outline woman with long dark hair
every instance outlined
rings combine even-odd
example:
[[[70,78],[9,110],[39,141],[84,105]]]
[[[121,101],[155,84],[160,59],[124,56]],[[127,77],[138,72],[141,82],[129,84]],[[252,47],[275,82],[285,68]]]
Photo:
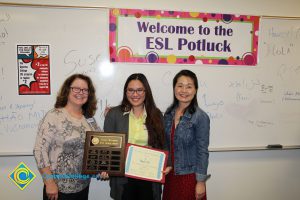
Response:
[[[207,175],[208,159],[209,154],[208,151],[209,140],[210,122],[208,115],[203,110],[199,108],[197,100],[198,82],[195,73],[189,70],[182,70],[173,78],[173,102],[166,111],[164,117],[164,121],[166,136],[166,144],[169,150],[172,165],[172,169],[166,176],[166,181],[164,187],[163,200],[175,200],[173,199],[195,200],[206,199],[206,189],[205,182],[209,176]]]
[[[164,143],[164,135],[163,118],[161,112],[156,106],[152,94],[152,92],[146,77],[140,73],[136,73],[129,76],[126,81],[123,90],[123,100],[119,106],[111,108],[106,115],[104,125],[104,132],[113,132],[126,133],[126,142],[143,146],[147,146],[160,149],[163,149]],[[111,187],[110,195],[115,200],[161,200],[161,184],[147,181],[124,177],[110,177],[110,189]]]

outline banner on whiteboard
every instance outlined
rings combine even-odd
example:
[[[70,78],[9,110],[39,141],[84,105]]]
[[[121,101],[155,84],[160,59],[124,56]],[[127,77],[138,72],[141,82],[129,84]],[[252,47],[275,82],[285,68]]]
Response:
[[[257,56],[259,21],[259,16],[253,16],[188,12],[166,11],[150,10],[125,9],[110,9],[110,15],[109,34],[110,56],[111,62],[159,63],[176,64],[203,64],[226,65],[257,65]]]

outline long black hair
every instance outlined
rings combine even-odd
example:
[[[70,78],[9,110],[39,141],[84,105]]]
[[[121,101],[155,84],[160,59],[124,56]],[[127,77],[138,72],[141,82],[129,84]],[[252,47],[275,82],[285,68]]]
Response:
[[[190,78],[193,80],[196,91],[196,93],[194,96],[194,97],[189,105],[184,111],[184,112],[187,111],[191,114],[193,114],[196,110],[196,108],[198,105],[197,99],[198,83],[197,77],[195,73],[189,70],[181,70],[181,71],[177,73],[173,79],[173,102],[168,108],[166,111],[166,113],[169,113],[178,106],[179,102],[175,95],[175,87],[178,81],[178,80],[181,76],[185,76]]]
[[[146,121],[146,125],[148,132],[148,144],[153,147],[156,148],[163,148],[164,140],[164,129],[162,115],[161,111],[157,108],[153,98],[152,92],[149,84],[147,79],[145,75],[141,73],[136,73],[129,76],[126,81],[123,90],[123,99],[121,103],[121,108],[123,112],[127,112],[131,110],[132,106],[129,101],[126,94],[128,85],[132,80],[138,80],[143,84],[145,91],[145,98],[144,103],[147,114]]]

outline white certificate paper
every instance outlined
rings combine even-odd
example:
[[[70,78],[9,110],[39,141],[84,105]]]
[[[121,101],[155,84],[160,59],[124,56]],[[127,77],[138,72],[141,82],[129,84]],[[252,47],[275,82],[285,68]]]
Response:
[[[159,182],[164,183],[165,177],[162,172],[166,166],[166,162],[168,154],[166,151],[151,148],[128,144],[127,149],[127,153],[125,165],[125,176],[138,179],[147,180],[155,182]]]

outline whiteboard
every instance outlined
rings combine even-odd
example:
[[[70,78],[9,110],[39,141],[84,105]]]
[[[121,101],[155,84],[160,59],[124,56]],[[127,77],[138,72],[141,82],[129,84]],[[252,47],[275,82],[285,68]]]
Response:
[[[102,128],[104,117],[103,112],[106,105],[114,106],[119,104],[122,98],[123,85],[130,74],[138,72],[145,74],[149,80],[157,106],[163,111],[172,103],[172,79],[177,72],[182,69],[190,69],[196,73],[199,81],[198,100],[200,107],[209,114],[211,121],[210,149],[219,148],[231,149],[240,147],[253,148],[270,144],[300,145],[300,63],[298,58],[300,54],[300,20],[268,19],[262,19],[259,36],[259,64],[255,66],[228,66],[194,65],[138,64],[109,63],[108,32],[108,9],[43,8],[23,7],[0,7],[0,150],[1,154],[31,154],[36,136],[38,124],[47,111],[53,107],[58,90],[65,78],[74,73],[84,73],[91,77],[96,86],[98,102],[98,108],[95,118]],[[50,63],[51,95],[18,95],[18,89],[17,45],[50,45]]]

